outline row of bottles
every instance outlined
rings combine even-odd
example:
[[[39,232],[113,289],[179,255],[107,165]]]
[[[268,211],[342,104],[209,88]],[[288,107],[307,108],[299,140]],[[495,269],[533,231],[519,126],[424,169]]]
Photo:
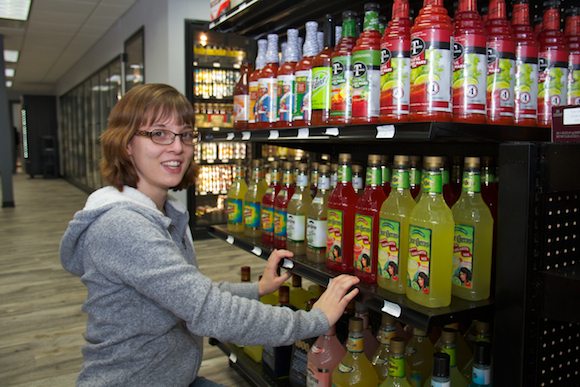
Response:
[[[199,167],[199,173],[196,186],[196,194],[201,194],[214,193],[214,194],[227,192],[231,186],[234,174],[234,167],[231,165],[207,165]]]
[[[206,99],[213,98],[221,99],[224,98],[232,98],[234,94],[235,85],[240,81],[240,71],[234,70],[213,69],[195,68],[194,73],[194,96]]]
[[[197,164],[201,161],[211,163],[217,160],[225,162],[238,159],[245,159],[246,155],[246,144],[242,143],[210,142],[203,142],[194,148],[194,160]]]

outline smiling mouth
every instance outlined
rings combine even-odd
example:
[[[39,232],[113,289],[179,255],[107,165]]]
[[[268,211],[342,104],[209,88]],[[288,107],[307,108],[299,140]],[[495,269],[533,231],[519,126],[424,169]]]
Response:
[[[181,162],[175,161],[170,161],[166,162],[163,162],[162,165],[172,169],[178,169],[181,164]]]

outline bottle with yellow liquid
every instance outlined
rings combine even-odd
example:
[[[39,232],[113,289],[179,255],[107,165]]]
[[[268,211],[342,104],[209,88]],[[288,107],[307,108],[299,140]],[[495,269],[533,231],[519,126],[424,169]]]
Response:
[[[392,316],[382,313],[382,322],[380,328],[380,344],[371,360],[371,364],[377,375],[380,384],[386,379],[389,374],[389,367],[390,347],[391,341],[396,335],[395,319]],[[401,356],[404,361],[404,353],[405,345],[403,344],[401,352]]]
[[[403,338],[399,337],[393,337],[390,342],[390,357],[388,363],[388,376],[380,386],[381,387],[411,387],[411,385],[407,378],[406,366],[405,365],[405,342]]]
[[[312,162],[310,168],[310,194],[312,199],[316,196],[318,184],[318,177],[319,171],[318,173],[319,163],[317,162]]]
[[[409,217],[416,204],[409,190],[409,156],[395,155],[393,163],[390,194],[382,205],[379,216],[379,243],[378,252],[379,268],[377,282],[379,286],[398,294],[405,294],[407,285],[407,267],[409,236]]]
[[[482,200],[481,193],[480,162],[479,157],[466,157],[464,163],[463,181],[461,196],[452,209],[455,222],[454,249],[452,280],[452,295],[468,300],[482,300],[490,297],[493,238],[493,218],[487,204]]]
[[[266,178],[267,173],[267,169],[264,163],[263,159],[260,159],[260,165],[261,169],[260,178],[260,185],[264,191],[265,192],[269,188],[269,184]]]
[[[297,168],[298,172],[296,178],[296,186],[293,194],[288,204],[287,211],[287,234],[286,249],[292,252],[296,255],[305,255],[307,247],[306,236],[307,217],[308,209],[312,200],[308,179],[308,165],[305,163],[300,163]]]
[[[318,166],[318,180],[316,196],[312,200],[307,212],[307,243],[306,256],[308,260],[318,263],[322,263],[326,261],[327,245],[327,223],[328,201],[330,193],[330,169],[328,165],[322,164]]]
[[[405,352],[405,356],[408,368],[409,380],[412,387],[422,387],[425,380],[431,376],[432,356],[436,351],[435,348],[429,339],[425,331],[414,328],[413,331],[413,335],[406,347]]]
[[[451,282],[449,278],[452,271],[453,257],[453,241],[455,225],[453,215],[442,196],[442,178],[441,174],[442,158],[435,156],[426,156],[423,163],[424,167],[422,182],[422,191],[421,198],[412,211],[409,220],[409,249],[407,267],[408,276],[406,294],[409,299],[421,305],[432,308],[449,306],[451,302]]]
[[[450,381],[452,386],[467,386],[469,382],[461,373],[457,366],[457,360],[456,343],[457,331],[449,328],[444,328],[442,332],[440,340],[441,345],[440,352],[448,354],[450,358],[449,369],[449,373]],[[423,387],[431,387],[432,378],[430,377],[424,382]]]
[[[369,361],[364,353],[363,324],[362,318],[352,317],[349,321],[349,330],[347,342],[347,352],[337,367],[332,374],[332,383],[333,387],[345,387],[349,386],[366,387],[378,387],[378,378]]]
[[[470,349],[473,348],[471,352],[475,353],[475,345],[482,342],[487,343],[491,343],[491,328],[489,322],[479,321],[474,321],[472,326],[466,334],[466,343]],[[460,369],[461,372],[467,380],[472,380],[473,372],[473,365],[474,359],[472,355],[467,362]]]
[[[265,187],[260,183],[261,173],[261,161],[256,159],[252,163],[251,181],[244,198],[244,235],[253,238],[259,238],[261,235],[261,207],[262,199],[266,191]]]
[[[228,215],[227,228],[229,232],[238,233],[244,232],[244,219],[243,215],[244,205],[244,198],[248,188],[245,179],[245,169],[241,160],[236,160],[234,172],[234,179],[227,195],[227,211]]]
[[[307,290],[302,288],[302,278],[294,273],[292,276],[292,285],[290,289],[290,304],[299,309],[304,310],[308,310],[309,301],[310,301],[312,297],[311,293]]]
[[[469,361],[472,357],[472,352],[466,342],[463,336],[459,332],[459,323],[454,323],[450,324],[446,324],[443,328],[448,328],[457,331],[456,342],[457,368],[461,371]],[[435,345],[436,349],[440,348],[442,347],[441,338]]]

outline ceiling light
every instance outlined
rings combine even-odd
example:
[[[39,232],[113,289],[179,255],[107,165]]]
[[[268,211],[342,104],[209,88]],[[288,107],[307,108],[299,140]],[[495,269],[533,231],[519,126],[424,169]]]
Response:
[[[7,80],[5,84],[6,84],[6,87],[12,87],[13,83],[13,81],[9,80]]]
[[[31,0],[0,0],[0,18],[7,19],[23,21],[27,20],[29,15]]]
[[[14,62],[14,63],[18,61],[19,53],[19,51],[15,50],[4,50],[4,60],[7,62]]]
[[[5,68],[5,76],[8,77],[14,77],[15,73],[15,69],[9,68]]]

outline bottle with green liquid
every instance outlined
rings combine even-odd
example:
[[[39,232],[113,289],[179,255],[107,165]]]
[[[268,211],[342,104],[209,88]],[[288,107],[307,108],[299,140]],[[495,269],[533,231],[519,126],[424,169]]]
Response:
[[[405,356],[408,368],[409,380],[412,387],[422,387],[425,380],[431,376],[432,356],[436,351],[435,348],[429,339],[426,332],[416,328],[414,328],[412,337],[408,343],[405,350]]]
[[[252,168],[250,184],[246,192],[244,199],[244,235],[253,238],[259,238],[261,235],[261,206],[263,195],[265,194],[266,190],[261,183],[261,161],[257,159],[252,161]]]
[[[449,369],[449,374],[451,385],[456,386],[467,386],[469,383],[461,373],[457,366],[457,360],[456,343],[457,331],[449,328],[444,328],[442,332],[440,340],[441,346],[441,352],[448,354],[450,358]],[[431,377],[423,383],[423,387],[431,387],[432,380]]]
[[[308,179],[308,166],[305,162],[298,164],[298,173],[296,179],[296,187],[287,207],[287,234],[286,249],[292,252],[296,255],[305,255],[307,247],[306,236],[307,216],[309,207],[312,200]]]
[[[236,160],[234,172],[234,179],[227,195],[227,213],[228,215],[227,228],[229,232],[238,233],[244,232],[244,219],[243,215],[245,194],[248,188],[245,179],[245,169],[241,160]]]
[[[376,373],[380,383],[383,383],[389,374],[389,367],[390,347],[391,341],[396,335],[395,319],[390,315],[383,313],[380,329],[380,344],[371,360],[371,364]],[[401,356],[404,361],[404,351],[405,347],[404,343],[401,352]]]
[[[411,385],[407,378],[405,362],[405,342],[403,338],[399,337],[393,337],[390,342],[390,357],[388,363],[388,376],[380,386],[381,387],[411,387]]]

